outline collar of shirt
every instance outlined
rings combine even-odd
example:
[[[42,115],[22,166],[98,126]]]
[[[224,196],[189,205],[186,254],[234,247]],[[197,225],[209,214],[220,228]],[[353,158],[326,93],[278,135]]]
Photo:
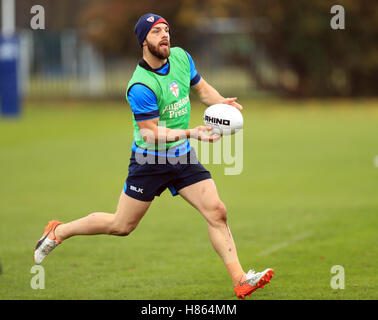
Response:
[[[151,68],[151,66],[142,58],[139,62],[139,66],[140,66],[149,71],[151,71],[160,74],[164,74],[162,75],[168,74],[169,70],[169,61],[167,58],[167,62],[162,66],[156,69]]]

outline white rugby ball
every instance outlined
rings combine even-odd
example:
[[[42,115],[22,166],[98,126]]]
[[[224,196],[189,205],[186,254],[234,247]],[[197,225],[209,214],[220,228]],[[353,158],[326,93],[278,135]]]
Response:
[[[243,127],[243,117],[240,111],[236,108],[227,104],[215,104],[207,108],[204,113],[204,121],[205,125],[213,128],[212,132],[220,134],[227,135],[233,134],[238,131]]]

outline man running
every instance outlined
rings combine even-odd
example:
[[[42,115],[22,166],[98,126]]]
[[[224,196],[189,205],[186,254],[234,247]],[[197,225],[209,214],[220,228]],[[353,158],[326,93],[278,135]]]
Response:
[[[273,269],[267,269],[262,272],[250,271],[246,274],[240,265],[234,241],[227,223],[226,208],[223,202],[219,198],[215,184],[209,172],[198,161],[194,149],[190,147],[188,137],[208,142],[214,142],[220,139],[219,135],[211,133],[211,127],[201,126],[189,129],[190,109],[189,92],[192,86],[197,92],[202,102],[208,106],[219,103],[225,103],[242,110],[235,98],[224,98],[200,76],[189,53],[178,47],[170,48],[170,27],[167,21],[159,15],[149,13],[142,16],[138,21],[134,30],[143,52],[143,57],[140,61],[127,87],[126,97],[133,111],[134,141],[132,147],[128,176],[120,196],[117,208],[115,213],[96,212],[74,221],[65,223],[55,220],[50,221],[35,248],[34,259],[38,265],[51,251],[65,240],[76,235],[85,235],[106,234],[120,236],[126,236],[134,230],[148,209],[155,196],[159,196],[167,187],[174,196],[178,194],[199,211],[207,222],[209,237],[214,248],[223,261],[233,283],[236,296],[243,299],[270,281],[273,275]]]

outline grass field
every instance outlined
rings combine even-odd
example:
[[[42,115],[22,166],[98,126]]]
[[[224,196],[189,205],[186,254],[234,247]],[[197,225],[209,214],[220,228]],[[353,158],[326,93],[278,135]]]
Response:
[[[96,236],[71,238],[53,252],[44,262],[45,290],[32,290],[31,285],[34,247],[48,220],[55,218],[67,222],[95,211],[114,212],[126,176],[132,138],[131,115],[126,103],[103,102],[89,103],[30,103],[26,105],[20,120],[0,119],[0,260],[2,267],[0,278],[0,299],[235,299],[231,281],[221,260],[211,247],[204,218],[180,197],[172,198],[168,190],[156,199],[136,230],[128,237]],[[228,209],[228,219],[244,269],[260,270],[270,267],[276,271],[272,282],[262,290],[256,291],[250,299],[378,299],[377,263],[378,259],[378,165],[373,162],[378,153],[378,101],[283,101],[273,100],[240,100],[244,107],[244,167],[241,175],[224,176],[224,165],[205,165],[212,173],[220,195]],[[331,267],[339,264],[345,269],[345,290],[331,289]],[[203,107],[193,104],[191,126],[202,124]]]

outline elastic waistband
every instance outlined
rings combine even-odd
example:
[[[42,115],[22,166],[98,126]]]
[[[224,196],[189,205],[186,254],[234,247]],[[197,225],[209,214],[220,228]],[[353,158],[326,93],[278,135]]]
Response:
[[[136,153],[140,153],[153,155],[161,157],[179,157],[186,154],[190,151],[190,144],[188,138],[185,142],[177,146],[164,150],[151,150],[142,148],[136,145],[135,140],[133,143],[131,150],[135,152]]]

